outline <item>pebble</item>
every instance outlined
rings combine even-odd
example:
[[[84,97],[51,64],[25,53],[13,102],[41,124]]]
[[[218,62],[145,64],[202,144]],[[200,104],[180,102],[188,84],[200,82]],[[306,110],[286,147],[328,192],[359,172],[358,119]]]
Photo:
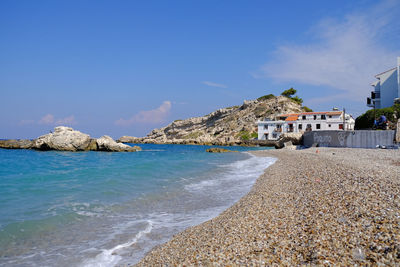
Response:
[[[257,155],[279,158],[277,162],[268,168],[255,184],[250,192],[239,201],[215,218],[200,225],[189,228],[173,237],[170,241],[153,249],[136,266],[234,266],[238,265],[259,266],[326,265],[383,265],[400,266],[400,167],[400,150],[348,149],[324,148],[300,150],[274,150],[251,152]]]

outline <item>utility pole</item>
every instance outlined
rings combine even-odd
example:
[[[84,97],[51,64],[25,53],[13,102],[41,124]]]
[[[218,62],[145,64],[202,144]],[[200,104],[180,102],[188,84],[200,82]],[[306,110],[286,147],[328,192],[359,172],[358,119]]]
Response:
[[[346,129],[345,125],[346,127],[345,122],[345,114],[346,116],[345,108],[343,108],[343,128],[344,132]]]
[[[374,106],[373,112],[374,110],[373,115],[374,123],[373,128],[375,126],[375,122],[377,118],[376,117],[376,105],[375,107],[376,103],[375,105],[375,100],[373,100]]]

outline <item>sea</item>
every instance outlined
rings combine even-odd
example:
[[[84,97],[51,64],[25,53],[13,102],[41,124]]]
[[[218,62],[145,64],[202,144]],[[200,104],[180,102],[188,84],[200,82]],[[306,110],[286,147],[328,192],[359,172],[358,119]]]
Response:
[[[241,153],[210,153],[204,152],[209,146],[140,144],[143,151],[128,153],[94,152],[71,152],[0,149],[0,266],[123,266],[135,264],[155,246],[166,242],[176,233],[215,217],[249,192],[254,183],[267,167],[274,163],[274,158],[252,156],[248,151],[261,148],[228,147]]]

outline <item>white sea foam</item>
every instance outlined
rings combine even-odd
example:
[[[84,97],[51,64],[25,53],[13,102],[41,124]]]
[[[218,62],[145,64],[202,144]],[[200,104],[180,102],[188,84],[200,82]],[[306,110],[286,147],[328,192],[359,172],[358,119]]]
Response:
[[[95,257],[96,258],[86,260],[82,265],[82,266],[89,267],[99,267],[114,266],[120,261],[121,257],[118,253],[119,250],[132,246],[134,244],[141,238],[145,235],[151,232],[153,228],[153,222],[151,221],[147,221],[148,225],[147,226],[144,230],[138,232],[134,238],[130,241],[122,244],[120,244],[110,249],[105,249],[99,254]]]
[[[185,189],[191,192],[196,192],[203,191],[211,187],[215,187],[220,186],[225,182],[232,181],[241,181],[242,183],[236,185],[248,185],[252,185],[256,180],[264,171],[268,167],[274,163],[277,159],[266,157],[258,157],[248,153],[250,156],[250,158],[245,160],[239,161],[232,163],[219,166],[225,170],[217,179],[203,180],[203,181],[191,184],[185,186]],[[224,188],[219,188],[219,190],[224,190]]]

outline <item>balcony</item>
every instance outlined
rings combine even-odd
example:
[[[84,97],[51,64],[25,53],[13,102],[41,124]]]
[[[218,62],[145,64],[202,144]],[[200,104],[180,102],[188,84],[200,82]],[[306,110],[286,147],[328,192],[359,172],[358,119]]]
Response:
[[[374,107],[374,104],[371,98],[369,96],[367,99],[367,106],[370,107]]]
[[[371,93],[371,99],[380,99],[380,91],[374,91],[372,92]]]

